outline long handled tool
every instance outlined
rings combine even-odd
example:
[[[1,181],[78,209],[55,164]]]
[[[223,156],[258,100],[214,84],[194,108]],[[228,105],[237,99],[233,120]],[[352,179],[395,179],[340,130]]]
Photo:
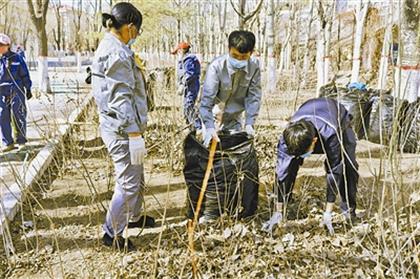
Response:
[[[194,233],[195,227],[198,221],[198,218],[202,203],[207,186],[208,182],[213,166],[214,156],[216,151],[217,143],[216,139],[212,139],[212,141],[209,152],[209,157],[205,174],[201,189],[194,214],[194,219],[188,221],[188,233],[189,247],[191,255],[192,264],[193,278],[197,278],[197,262],[195,257],[194,244]]]

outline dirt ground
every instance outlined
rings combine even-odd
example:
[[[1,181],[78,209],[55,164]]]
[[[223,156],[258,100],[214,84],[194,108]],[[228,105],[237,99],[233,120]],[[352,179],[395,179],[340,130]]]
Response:
[[[265,96],[257,131],[256,144],[260,167],[260,199],[258,215],[251,220],[241,221],[225,216],[212,223],[200,225],[195,235],[199,271],[202,278],[414,278],[418,276],[418,243],[420,239],[420,195],[419,188],[420,156],[416,154],[397,154],[391,158],[386,147],[364,141],[359,142],[357,153],[360,167],[359,196],[359,215],[362,221],[353,225],[345,224],[336,207],[334,218],[335,235],[330,237],[320,225],[325,196],[323,156],[311,156],[301,168],[295,187],[294,202],[290,205],[287,222],[270,234],[261,231],[261,223],[271,215],[267,196],[272,190],[278,135],[295,107],[313,94],[307,91],[296,97],[293,91],[283,96]],[[174,133],[184,125],[178,108],[181,98],[168,94],[160,96],[157,111],[150,113],[150,128],[145,139],[150,147],[146,167],[145,211],[158,219],[159,227],[151,229],[130,229],[125,232],[139,249],[130,253],[117,252],[101,245],[102,231],[101,227],[113,189],[113,172],[112,163],[98,138],[98,133],[94,118],[89,119],[75,131],[75,137],[66,144],[66,155],[61,157],[60,169],[51,168],[50,176],[28,195],[28,199],[11,227],[16,254],[8,261],[1,246],[0,277],[10,278],[191,278],[191,260],[189,255],[185,218],[186,187],[182,174],[182,142],[187,132]]]

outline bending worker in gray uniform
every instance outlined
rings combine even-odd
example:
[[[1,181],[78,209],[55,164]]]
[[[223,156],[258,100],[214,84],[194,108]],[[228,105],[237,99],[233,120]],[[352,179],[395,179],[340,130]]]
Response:
[[[296,111],[280,138],[278,145],[278,150],[276,174],[277,180],[278,200],[274,214],[263,226],[264,230],[269,231],[283,219],[283,209],[287,208],[287,203],[291,200],[292,192],[299,168],[303,161],[312,154],[326,154],[325,162],[327,193],[326,201],[327,201],[322,223],[327,227],[330,233],[334,233],[332,222],[332,212],[337,192],[341,198],[340,209],[347,220],[355,219],[356,213],[356,198],[358,179],[358,164],[356,160],[356,137],[351,125],[351,116],[345,108],[334,100],[326,98],[315,98],[307,101]]]
[[[129,250],[133,250],[134,246],[129,239],[124,239],[121,235],[126,227],[154,226],[154,221],[152,217],[142,216],[142,189],[144,185],[144,178],[143,161],[146,154],[145,142],[142,135],[145,131],[147,122],[147,101],[145,85],[145,81],[140,71],[139,66],[135,63],[134,54],[130,47],[139,34],[142,21],[142,14],[131,4],[122,2],[115,5],[112,9],[111,14],[102,14],[103,26],[108,29],[96,52],[92,67],[92,88],[99,112],[101,135],[115,166],[116,184],[103,227],[104,231],[103,242],[106,246],[112,246],[118,249],[125,247]]]
[[[228,41],[229,53],[219,57],[212,61],[208,67],[204,84],[202,97],[199,111],[205,127],[204,141],[204,145],[208,146],[212,138],[218,141],[217,128],[215,124],[213,112],[216,104],[221,115],[220,119],[221,121],[219,129],[227,131],[241,131],[244,124],[246,133],[252,136],[255,134],[253,126],[259,113],[262,95],[261,88],[261,74],[258,62],[250,58],[255,46],[255,37],[253,33],[248,31],[234,31],[229,36]],[[245,113],[245,123],[243,123],[243,113]]]

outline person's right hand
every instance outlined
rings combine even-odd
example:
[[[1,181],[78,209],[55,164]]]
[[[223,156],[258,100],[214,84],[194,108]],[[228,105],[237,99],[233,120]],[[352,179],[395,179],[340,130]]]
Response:
[[[278,211],[275,211],[272,216],[268,221],[263,224],[262,229],[264,231],[271,233],[274,226],[275,226],[281,223],[282,219],[282,213]]]
[[[220,140],[215,129],[213,128],[207,128],[205,132],[203,144],[207,149],[212,139],[217,141],[218,143]]]
[[[334,235],[334,229],[332,223],[332,212],[326,211],[325,211],[323,215],[323,219],[321,224],[325,226],[328,230],[331,236]]]
[[[131,164],[134,165],[139,165],[143,164],[144,158],[147,154],[147,151],[145,146],[145,142],[142,136],[141,135],[139,136],[129,136],[129,148]]]

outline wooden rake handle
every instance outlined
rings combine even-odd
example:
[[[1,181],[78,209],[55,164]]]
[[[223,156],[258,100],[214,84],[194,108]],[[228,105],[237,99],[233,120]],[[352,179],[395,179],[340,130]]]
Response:
[[[202,185],[194,214],[194,219],[188,221],[188,232],[189,248],[191,255],[192,262],[193,278],[197,278],[197,264],[195,256],[194,245],[194,233],[195,227],[198,221],[198,218],[205,192],[207,187],[211,172],[213,168],[213,163],[217,145],[217,141],[213,138],[212,140],[209,152],[209,156],[206,170]]]

